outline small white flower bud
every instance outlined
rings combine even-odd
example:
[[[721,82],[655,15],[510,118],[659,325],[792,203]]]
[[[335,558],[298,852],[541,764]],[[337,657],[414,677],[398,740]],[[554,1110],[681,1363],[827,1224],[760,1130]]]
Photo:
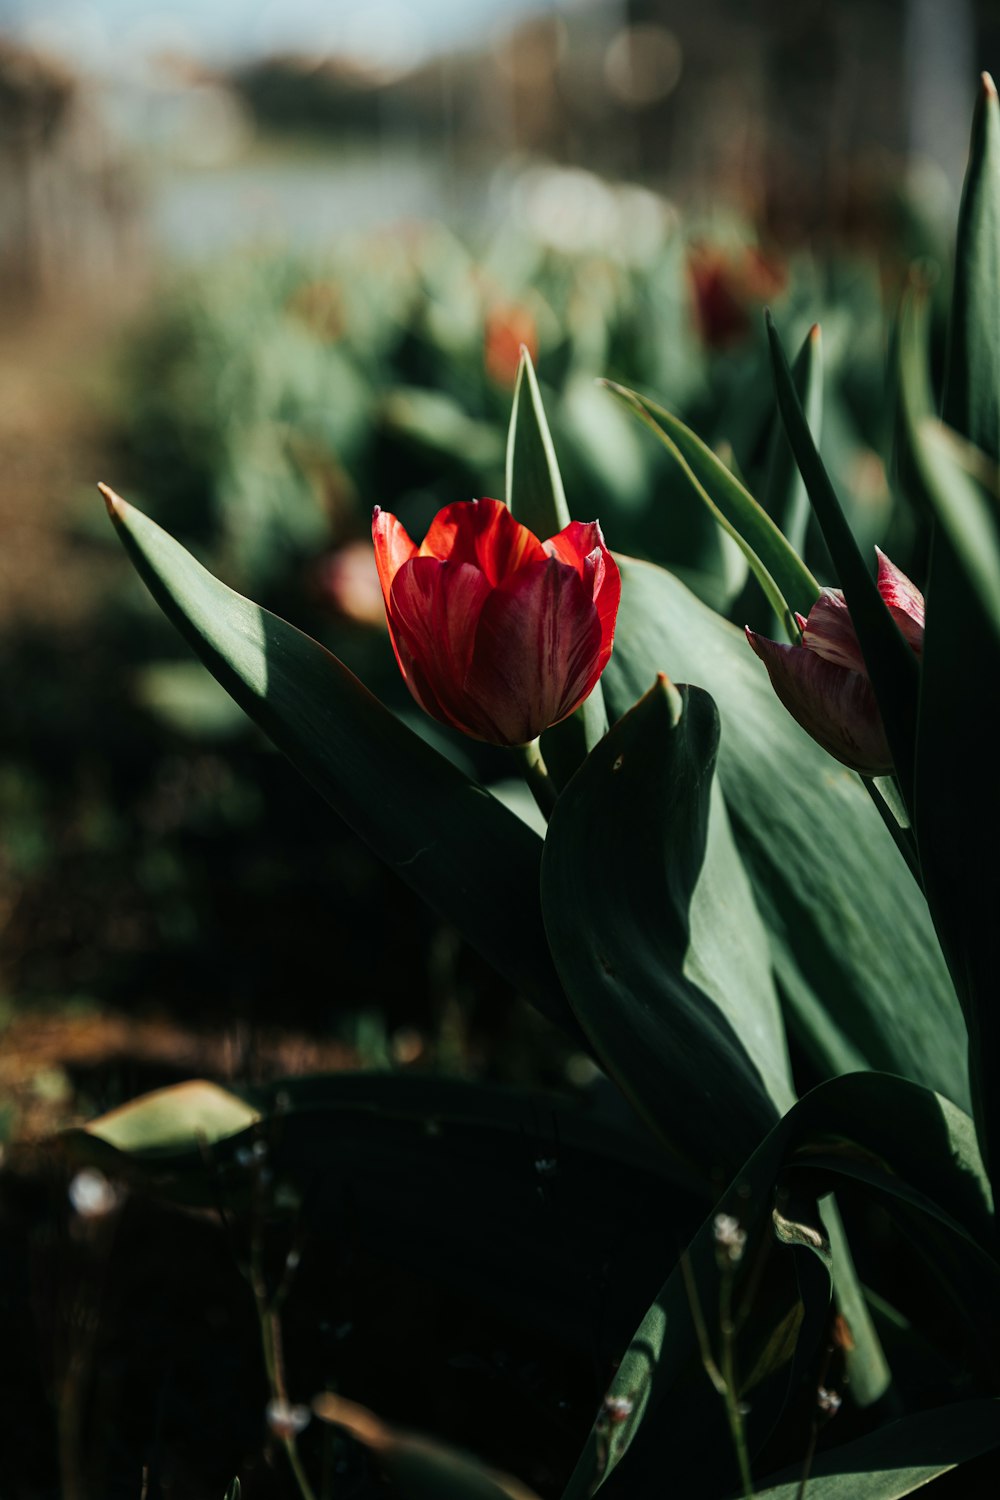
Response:
[[[715,1241],[723,1257],[733,1264],[738,1264],[743,1256],[747,1239],[746,1232],[734,1216],[720,1212],[715,1216],[713,1228]]]
[[[299,1404],[292,1404],[280,1398],[274,1398],[268,1404],[266,1410],[266,1418],[271,1431],[282,1440],[293,1438],[303,1431],[311,1419],[310,1407]]]
[[[95,1220],[105,1217],[117,1207],[120,1195],[115,1186],[97,1168],[85,1168],[78,1171],[69,1184],[68,1195],[72,1209],[84,1220]]]

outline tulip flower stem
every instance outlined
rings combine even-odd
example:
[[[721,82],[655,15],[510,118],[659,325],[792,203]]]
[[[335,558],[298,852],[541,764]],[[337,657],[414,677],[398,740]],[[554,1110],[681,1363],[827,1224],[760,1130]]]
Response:
[[[514,749],[520,758],[522,774],[544,818],[548,821],[555,806],[558,794],[557,789],[550,776],[541,752],[539,738]]]
[[[901,822],[892,802],[885,794],[883,787],[879,785],[871,778],[862,776],[861,780],[895,843],[897,848],[919,888],[923,891],[923,880],[915,838],[911,827]],[[899,801],[898,806],[903,810],[903,804]]]

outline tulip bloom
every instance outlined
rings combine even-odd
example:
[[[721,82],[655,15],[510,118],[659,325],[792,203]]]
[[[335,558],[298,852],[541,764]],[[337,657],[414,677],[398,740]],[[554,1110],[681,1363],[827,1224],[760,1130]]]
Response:
[[[799,724],[825,749],[844,764],[868,777],[891,773],[893,763],[879,709],[842,591],[824,588],[807,618],[795,615],[803,632],[800,645],[782,645],[746,629],[749,644],[766,665],[775,693]],[[924,628],[924,598],[918,589],[878,548],[878,590],[908,644],[919,658],[922,652]]]
[[[620,593],[620,575],[596,523],[574,522],[543,543],[495,499],[450,504],[437,514],[422,545],[416,547],[397,518],[375,508],[372,532],[390,634],[398,665],[413,697],[430,716],[477,739],[501,745],[522,745],[575,711],[594,688],[610,656]]]

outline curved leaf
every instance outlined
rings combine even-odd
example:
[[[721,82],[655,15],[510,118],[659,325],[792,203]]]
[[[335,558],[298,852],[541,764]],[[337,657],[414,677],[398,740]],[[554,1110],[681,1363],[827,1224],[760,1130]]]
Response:
[[[956,462],[946,463],[944,475],[933,430],[919,429],[916,450],[925,457],[921,476],[930,479],[926,492],[938,522],[932,546],[917,744],[916,831],[927,890],[967,1015],[975,1112],[995,1184],[1000,1181],[1000,1097],[997,1090],[1000,1024],[996,977],[1000,958],[993,889],[1000,814],[994,767],[979,725],[984,697],[1000,671],[1000,598],[994,588],[1000,565],[1000,518],[995,491],[1000,442],[1000,105],[992,80],[985,74],[973,129],[959,221],[943,412],[946,421],[980,450],[993,468],[993,494],[985,495]],[[969,552],[982,559],[970,568]]]
[[[722,727],[718,773],[740,852],[751,877],[755,898],[768,927],[776,973],[794,1028],[816,1067],[829,1074],[867,1066],[907,1075],[966,1106],[968,1099],[965,1025],[921,894],[902,871],[897,852],[856,776],[831,761],[782,709],[740,632],[702,605],[670,574],[651,565],[620,558],[623,592],[614,652],[604,678],[606,699],[615,717],[626,712],[659,672],[702,685],[717,701]]]
[[[102,492],[125,548],[154,598],[223,686],[343,818],[437,912],[454,923],[480,952],[548,1017],[578,1040],[580,1035],[556,980],[544,935],[536,892],[542,841],[521,820],[398,721],[336,658],[311,638],[223,585],[156,524],[105,488]]]
[[[730,1175],[744,1155],[748,1141],[760,1140],[793,1097],[767,942],[729,827],[722,798],[712,793],[719,720],[710,696],[698,688],[676,689],[662,677],[593,752],[562,794],[551,818],[542,863],[542,904],[550,945],[568,997],[598,1056],[637,1109],[669,1144],[711,1174]]]
[[[981,1398],[907,1416],[859,1439],[822,1452],[811,1465],[806,1493],[808,1500],[900,1500],[966,1461],[1000,1447],[1000,1401]],[[764,1481],[765,1488],[755,1488],[756,1500],[799,1500],[803,1475],[791,1471]]]
[[[518,520],[542,539],[554,536],[568,525],[572,519],[530,354],[522,347],[514,393],[507,443],[506,466],[507,504]],[[571,717],[547,731],[542,741],[549,771],[561,787],[607,730],[607,715],[600,682]],[[575,519],[595,520],[594,516],[579,516]]]
[[[780,529],[797,555],[804,555],[810,510],[808,495],[780,417],[776,411],[768,466],[761,503]],[[822,427],[823,401],[823,368],[821,330],[818,324],[812,324],[792,365],[792,378],[810,431],[818,448]]]
[[[1000,103],[992,77],[984,72],[975,112],[957,232],[955,275],[949,329],[943,404],[943,419],[995,461],[1000,460],[1000,341],[997,331],[1000,314]]]
[[[923,300],[911,294],[903,308],[899,340],[901,440],[910,479],[934,520],[917,735],[914,824],[925,888],[967,1019],[974,1110],[994,1173],[1000,1160],[1000,1108],[996,1088],[996,1065],[1000,1050],[1000,1014],[996,1002],[996,975],[1000,957],[991,895],[1000,822],[993,765],[986,744],[976,730],[986,686],[1000,675],[1000,505],[981,483],[986,459],[935,420],[931,412]],[[945,404],[961,414],[970,401],[983,421],[985,396],[963,388]],[[951,379],[959,378],[957,349],[972,336],[966,329],[952,347]],[[1000,205],[1000,162],[997,158],[995,194]],[[959,270],[973,254],[967,245]],[[956,302],[968,313],[956,287]]]
[[[777,331],[768,314],[767,325],[778,404],[789,440],[849,607],[866,667],[877,697],[900,786],[907,805],[912,808],[917,701],[918,661],[878,592],[871,569],[862,556],[819,455],[802,408]]]
[[[84,1127],[87,1133],[130,1155],[146,1156],[201,1149],[243,1132],[260,1121],[260,1112],[240,1097],[207,1080],[196,1079],[154,1091],[114,1109]]]
[[[810,1165],[815,1150],[833,1147],[838,1166],[829,1179],[836,1186],[836,1174],[864,1182],[864,1161],[874,1154],[888,1169],[880,1186],[886,1204],[902,1195],[908,1204],[916,1200],[923,1212],[950,1220],[969,1251],[982,1298],[979,1316],[988,1330],[1000,1303],[1000,1267],[975,1245],[963,1222],[969,1214],[977,1226],[987,1214],[981,1162],[965,1157],[969,1132],[952,1133],[959,1117],[952,1107],[925,1089],[886,1074],[855,1074],[828,1081],[807,1095],[779,1122],[736,1177],[716,1209],[737,1218],[748,1237],[741,1276],[753,1276],[750,1265],[769,1229],[775,1185],[787,1167]],[[662,1493],[662,1476],[668,1467],[676,1483],[699,1478],[699,1493],[712,1494],[716,1474],[725,1493],[725,1468],[733,1466],[732,1452],[719,1452],[720,1433],[704,1421],[692,1423],[680,1398],[698,1357],[698,1340],[692,1316],[692,1286],[706,1307],[719,1277],[714,1213],[692,1242],[687,1255],[687,1277],[682,1266],[669,1277],[625,1353],[608,1395],[631,1403],[631,1419],[602,1441],[600,1417],[563,1498],[581,1500],[607,1486],[608,1499],[649,1500]],[[750,1314],[777,1329],[794,1310],[794,1302],[769,1306],[756,1284]],[[809,1231],[797,1236],[778,1226],[783,1243],[797,1243],[827,1259],[831,1249]],[[750,1410],[751,1452],[754,1445],[757,1397]],[[766,1428],[755,1435],[757,1445],[769,1436]]]
[[[807,614],[820,592],[819,585],[769,515],[710,449],[675,416],[648,398],[610,382],[604,382],[650,427],[678,462],[698,496],[743,551],[775,614],[786,623],[790,639],[797,640],[799,634],[791,612]]]

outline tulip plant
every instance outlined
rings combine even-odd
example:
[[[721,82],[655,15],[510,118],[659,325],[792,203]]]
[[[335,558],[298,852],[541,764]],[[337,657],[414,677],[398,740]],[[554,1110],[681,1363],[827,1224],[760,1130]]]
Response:
[[[323,1180],[350,1181],[368,1202],[383,1177],[396,1184],[383,1230],[433,1280],[480,1288],[504,1317],[545,1327],[592,1392],[575,1465],[508,1478],[502,1450],[483,1465],[429,1438],[407,1437],[350,1401],[350,1365],[327,1377],[278,1357],[279,1312],[295,1299],[258,1269],[254,1279],[276,1431],[303,1496],[321,1493],[307,1438],[324,1421],[373,1450],[404,1500],[561,1496],[893,1500],[963,1465],[972,1486],[1000,1445],[1000,1264],[992,1203],[1000,1159],[995,870],[1000,808],[983,722],[1000,659],[1000,108],[987,79],[976,116],[960,221],[942,421],[929,392],[919,286],[910,290],[898,331],[897,465],[931,541],[925,595],[886,557],[860,553],[815,447],[818,331],[790,368],[771,328],[776,403],[841,587],[822,590],[784,533],[781,506],[758,504],[709,447],[647,396],[613,388],[680,464],[692,491],[739,544],[760,587],[748,639],[661,567],[610,553],[583,496],[566,497],[530,359],[522,357],[508,439],[506,500],[454,501],[417,545],[394,517],[375,509],[374,550],[395,658],[416,703],[450,729],[514,749],[546,818],[544,836],[394,716],[321,646],[220,583],[151,521],[105,489],[119,534],[143,581],[221,683],[330,804],[594,1066],[589,1102],[390,1074],[302,1082],[240,1098],[194,1084],[95,1122],[71,1146],[104,1170],[196,1203],[223,1190],[235,1218],[261,1202],[245,1168],[254,1141],[269,1155],[272,1221],[291,1225],[305,1258],[322,1239]]]

